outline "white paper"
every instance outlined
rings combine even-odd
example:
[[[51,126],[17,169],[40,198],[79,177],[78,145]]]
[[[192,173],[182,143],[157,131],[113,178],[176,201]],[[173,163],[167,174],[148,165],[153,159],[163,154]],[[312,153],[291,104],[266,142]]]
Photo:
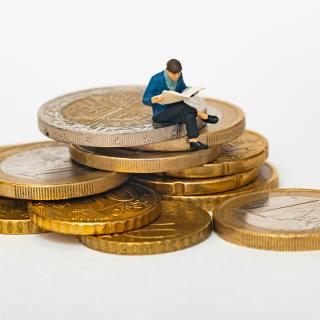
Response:
[[[189,98],[194,94],[205,88],[201,87],[188,87],[181,93],[175,91],[171,91],[165,90],[157,97],[161,97],[164,99],[158,103],[160,104],[169,104],[181,101],[186,98]]]

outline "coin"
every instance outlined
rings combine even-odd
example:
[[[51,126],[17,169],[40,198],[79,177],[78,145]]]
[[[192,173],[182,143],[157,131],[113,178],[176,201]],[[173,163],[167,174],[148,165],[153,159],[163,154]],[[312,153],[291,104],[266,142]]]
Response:
[[[222,101],[209,98],[204,98],[208,106],[207,109],[209,114],[216,115],[220,118],[218,124],[209,124],[200,130],[199,141],[212,146],[225,143],[239,137],[243,132],[245,128],[245,116],[243,111],[238,107],[229,103]],[[168,141],[132,147],[131,149],[135,149],[145,151],[160,151],[164,152],[173,151],[185,151],[189,150],[189,142],[187,137],[177,137]]]
[[[30,219],[30,215],[27,208],[27,201],[23,200],[11,199],[0,197],[0,234],[31,234],[48,232],[32,223]]]
[[[217,233],[226,240],[240,245],[260,249],[286,251],[320,250],[320,190],[296,189],[279,189],[268,191],[256,192],[236,197],[225,202],[217,208],[216,216],[214,216]]]
[[[178,170],[189,167],[203,164],[213,160],[219,155],[220,151],[219,145],[208,149],[186,152],[147,152],[135,150],[131,150],[124,148],[95,148],[70,145],[69,149],[71,157],[78,163],[91,167],[99,169],[119,172],[142,173],[150,173],[166,171],[174,167]]]
[[[161,213],[160,217],[150,224],[142,228],[128,232],[113,235],[91,236],[83,236],[79,237],[80,241],[87,247],[100,251],[119,254],[136,255],[141,255],[163,253],[183,249],[202,242],[210,236],[212,229],[211,219],[209,214],[204,210],[193,205],[177,201],[161,201]]]
[[[253,168],[251,170],[236,174],[223,177],[202,179],[187,179],[179,178],[161,177],[156,175],[148,174],[133,175],[132,180],[139,182],[151,188],[162,195],[200,195],[216,193],[234,189],[246,185],[256,179],[261,168]]]
[[[16,146],[0,151],[0,195],[11,198],[41,200],[52,200],[86,196],[106,191],[119,186],[128,179],[129,175],[112,172],[100,171],[85,167],[72,162],[68,150],[68,146],[63,143],[48,141]]]
[[[91,235],[116,233],[127,231],[141,227],[151,222],[159,216],[160,212],[159,206],[160,202],[159,197],[154,191],[145,186],[132,182],[128,182],[122,186],[107,192],[88,197],[67,200],[55,201],[37,201],[29,202],[29,207],[31,219],[35,224],[45,229],[59,233],[79,235]]]
[[[276,188],[278,187],[278,173],[275,167],[265,162],[260,171],[259,175],[256,180],[245,186],[240,188],[235,189],[230,191],[212,194],[204,195],[187,196],[183,196],[161,195],[161,198],[165,200],[177,200],[186,202],[191,203],[200,207],[212,214],[214,213],[216,207],[221,203],[227,199],[244,193],[251,192],[258,190],[266,190]]]
[[[268,141],[261,135],[252,131],[246,130],[241,136],[236,139],[222,145],[221,146],[221,152],[218,158],[213,161],[198,167],[189,168],[179,171],[174,171],[172,170],[166,173],[160,175],[183,178],[210,178],[236,174],[242,172],[259,167],[264,163],[268,155]]]
[[[186,135],[186,129],[185,124],[165,125],[156,124],[152,122],[152,107],[142,104],[142,96],[145,88],[141,86],[116,86],[86,90],[76,92],[57,98],[46,103],[39,109],[38,116],[38,123],[40,131],[47,136],[53,139],[60,141],[78,145],[104,147],[120,147],[140,145],[168,140]],[[194,97],[198,102],[197,110],[206,111],[206,103],[203,99]],[[199,119],[197,121],[199,128],[203,127],[205,123]]]

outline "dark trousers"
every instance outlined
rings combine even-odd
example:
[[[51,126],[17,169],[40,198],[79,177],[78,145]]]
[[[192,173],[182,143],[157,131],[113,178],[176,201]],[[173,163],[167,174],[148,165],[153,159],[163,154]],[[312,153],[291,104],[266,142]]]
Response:
[[[197,114],[197,110],[193,107],[192,107],[181,101],[182,102],[173,103],[169,105],[165,110],[161,112],[153,118],[154,121],[159,123],[163,122],[167,122],[175,124],[178,123],[185,123],[186,125],[187,134],[188,138],[195,138],[199,136],[199,131],[196,120]]]

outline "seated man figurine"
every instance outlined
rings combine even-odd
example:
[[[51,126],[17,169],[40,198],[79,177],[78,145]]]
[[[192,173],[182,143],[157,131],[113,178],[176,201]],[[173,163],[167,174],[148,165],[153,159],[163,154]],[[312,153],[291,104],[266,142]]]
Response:
[[[163,98],[159,97],[163,90],[169,90],[176,91],[180,93],[188,87],[185,85],[182,74],[182,65],[177,59],[172,59],[167,62],[166,69],[154,75],[151,79],[147,87],[143,96],[143,103],[146,105],[152,106],[153,113],[152,120],[157,123],[168,122],[173,124],[180,123],[185,123],[191,150],[207,149],[208,145],[201,143],[197,138],[199,135],[199,130],[197,126],[196,117],[198,117],[203,121],[209,123],[217,123],[219,119],[215,116],[204,113],[199,111],[195,108],[188,105],[185,102],[181,101],[174,103],[162,105],[158,103],[161,102]]]

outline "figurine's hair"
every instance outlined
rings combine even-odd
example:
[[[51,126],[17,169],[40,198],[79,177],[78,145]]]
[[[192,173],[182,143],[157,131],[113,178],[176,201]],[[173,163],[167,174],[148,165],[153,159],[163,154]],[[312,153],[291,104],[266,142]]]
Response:
[[[166,69],[171,72],[174,73],[176,73],[181,72],[182,68],[181,62],[176,59],[171,59],[167,62],[167,66]]]

